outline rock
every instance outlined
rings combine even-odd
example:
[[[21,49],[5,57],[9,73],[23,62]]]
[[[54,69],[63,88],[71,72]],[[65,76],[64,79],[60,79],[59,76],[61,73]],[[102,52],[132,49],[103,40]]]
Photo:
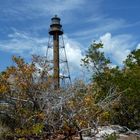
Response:
[[[106,136],[114,133],[119,136],[118,140],[139,140],[140,138],[140,131],[137,130],[133,131],[132,131],[126,127],[121,126],[117,125],[111,125],[107,126],[99,126],[98,129],[98,133],[94,136],[96,137],[84,137],[84,140],[95,140],[93,139],[100,140],[104,140],[105,135]],[[91,133],[94,133],[95,130],[92,130]]]
[[[140,138],[140,136],[137,136],[133,134],[129,135],[121,134],[119,134],[119,139],[117,140],[139,140]]]

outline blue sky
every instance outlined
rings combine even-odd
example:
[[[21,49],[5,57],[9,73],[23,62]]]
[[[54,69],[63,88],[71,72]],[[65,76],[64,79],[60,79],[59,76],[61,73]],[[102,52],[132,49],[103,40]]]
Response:
[[[84,55],[85,51],[94,40],[101,40],[104,44],[103,50],[107,56],[111,59],[113,65],[122,65],[123,61],[132,49],[140,48],[140,0],[31,0],[0,0],[0,71],[2,71],[8,66],[14,64],[11,60],[11,56],[15,55],[24,57],[26,61],[30,62],[31,56],[33,54],[45,55],[48,39],[48,31],[50,23],[51,18],[56,14],[61,18],[61,22],[63,26],[64,32],[64,39],[71,72],[78,71],[80,70],[80,60]]]

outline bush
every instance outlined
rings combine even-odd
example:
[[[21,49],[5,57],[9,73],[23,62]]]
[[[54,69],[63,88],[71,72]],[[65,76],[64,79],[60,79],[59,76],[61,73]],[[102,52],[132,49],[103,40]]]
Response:
[[[109,134],[104,136],[104,140],[117,140],[119,138],[119,134],[118,136],[115,132],[111,134]]]

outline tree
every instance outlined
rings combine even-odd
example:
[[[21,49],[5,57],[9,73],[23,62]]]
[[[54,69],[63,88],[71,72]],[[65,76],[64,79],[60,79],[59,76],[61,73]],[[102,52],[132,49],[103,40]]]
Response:
[[[43,126],[42,121],[44,116],[45,116],[43,112],[42,113],[41,99],[43,90],[44,92],[48,87],[48,82],[41,83],[40,78],[37,74],[36,68],[34,64],[26,64],[22,58],[13,57],[13,61],[14,61],[16,65],[14,66],[8,67],[6,71],[1,75],[0,81],[0,85],[1,105],[0,103],[1,110],[0,114],[3,121],[3,123],[7,124],[11,129],[11,132],[15,135],[37,134]]]
[[[114,68],[111,68],[110,65],[111,64],[109,59],[106,58],[103,52],[101,52],[102,47],[103,49],[103,44],[101,43],[96,43],[94,42],[89,48],[84,59],[82,61],[84,66],[86,66],[90,71],[92,75],[91,81],[93,85],[94,94],[96,94],[96,102],[100,102],[101,104],[101,100],[103,103],[103,101],[107,96],[111,98],[108,98],[108,102],[110,102],[112,98],[116,95],[118,89],[117,88],[116,84],[113,83],[115,75],[120,74],[119,71],[118,67]]]
[[[100,105],[105,110],[104,114],[108,114],[109,116],[108,118],[112,124],[113,123],[127,126],[130,128],[139,128],[140,126],[139,122],[140,118],[138,113],[140,110],[139,102],[140,96],[139,98],[140,92],[139,94],[140,80],[140,50],[135,50],[130,53],[124,63],[125,64],[123,68],[119,68],[118,66],[114,68],[110,68],[110,62],[106,57],[105,59],[104,53],[99,50],[103,47],[103,44],[99,43],[98,44],[94,43],[92,44],[87,52],[86,56],[83,60],[83,64],[89,69],[90,68],[92,75],[92,79],[91,79],[93,87],[93,91],[95,95],[95,99],[96,103]]]
[[[114,124],[119,124],[127,126],[131,128],[139,128],[139,118],[140,120],[139,111],[139,87],[140,71],[139,73],[140,65],[139,60],[140,54],[138,50],[133,51],[126,59],[124,68],[120,69],[119,67],[113,68],[110,67],[110,62],[100,50],[104,46],[100,43],[93,43],[87,52],[86,56],[83,60],[83,65],[87,67],[92,72],[91,83],[86,85],[83,81],[76,81],[71,88],[55,90],[53,88],[52,78],[49,74],[49,67],[43,57],[37,56],[33,56],[33,60],[31,64],[27,64],[22,58],[13,57],[13,61],[15,62],[15,66],[8,67],[4,72],[0,74],[0,95],[1,100],[0,107],[0,117],[3,123],[9,127],[8,132],[5,136],[27,139],[35,138],[40,139],[53,139],[57,138],[66,139],[72,139],[75,135],[79,135],[81,140],[83,139],[82,135],[86,132],[90,133],[93,128],[95,131],[94,135],[98,133],[97,126],[99,124],[103,124],[107,121]]]
[[[60,135],[65,139],[79,134],[82,140],[82,133],[85,131],[89,131],[96,126],[97,113],[99,112],[100,108],[95,104],[94,97],[84,83],[80,81],[76,82],[75,83],[72,88],[54,90],[52,85],[51,78],[48,72],[49,67],[45,62],[42,57],[34,56],[32,64],[28,64],[21,58],[13,57],[13,61],[15,62],[15,66],[10,67],[1,75],[0,82],[0,87],[1,101],[2,101],[0,105],[1,109],[0,115],[2,122],[6,124],[11,129],[11,133],[6,134],[6,138],[9,137],[23,138],[28,139],[33,138],[41,138],[45,139],[46,138],[53,139]]]
[[[126,60],[124,62],[125,65],[123,69],[122,70],[122,75],[120,80],[119,81],[119,88],[123,90],[127,89],[125,93],[123,94],[122,95],[120,103],[120,106],[117,112],[116,117],[122,118],[121,119],[121,123],[120,121],[116,119],[117,123],[119,122],[122,125],[128,126],[129,128],[136,129],[140,128],[140,123],[139,125],[140,117],[139,113],[140,109],[140,100],[139,102],[140,97],[140,93],[139,89],[140,85],[140,49],[132,51],[129,55],[128,55]]]
[[[92,71],[92,76],[93,80],[92,78],[93,81],[96,76],[101,74],[104,70],[104,69],[108,67],[108,64],[110,64],[110,60],[105,57],[103,52],[100,51],[101,48],[103,48],[103,44],[101,43],[97,43],[95,42],[92,44],[91,45],[86,53],[86,55],[84,59],[82,59],[83,65],[87,67],[88,69]]]

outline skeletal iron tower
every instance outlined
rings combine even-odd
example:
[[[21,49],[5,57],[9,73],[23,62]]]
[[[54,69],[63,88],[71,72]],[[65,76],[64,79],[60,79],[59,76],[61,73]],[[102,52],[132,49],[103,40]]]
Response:
[[[70,74],[68,66],[68,63],[66,55],[65,46],[63,38],[63,32],[62,25],[60,23],[60,18],[55,15],[51,20],[51,23],[49,31],[49,39],[48,43],[47,54],[46,54],[48,62],[50,63],[50,67],[52,68],[53,81],[54,85],[54,89],[60,89],[58,88],[63,87],[71,85],[71,81]]]

